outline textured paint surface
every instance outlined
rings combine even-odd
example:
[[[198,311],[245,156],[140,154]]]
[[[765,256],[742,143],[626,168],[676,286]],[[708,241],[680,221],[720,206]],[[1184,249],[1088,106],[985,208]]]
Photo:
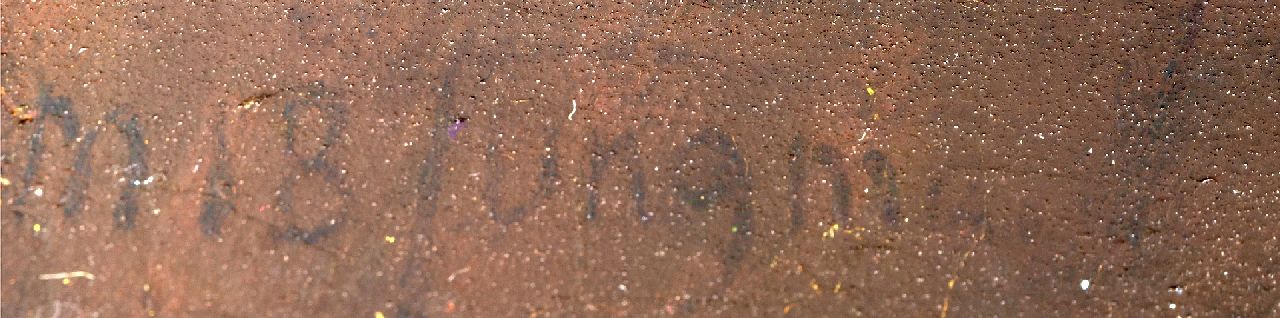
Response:
[[[1280,149],[1280,7],[1269,1],[1026,3],[983,1],[831,1],[793,5],[779,2],[665,1],[572,4],[472,2],[390,3],[365,1],[208,3],[172,2],[4,2],[0,62],[0,130],[2,317],[498,317],[657,316],[738,317],[1227,316],[1280,316]]]

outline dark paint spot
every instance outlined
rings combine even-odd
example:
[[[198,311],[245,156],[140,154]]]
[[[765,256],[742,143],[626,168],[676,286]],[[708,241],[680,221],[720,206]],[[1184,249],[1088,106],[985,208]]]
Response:
[[[426,318],[427,315],[417,312],[413,311],[410,307],[403,304],[397,305],[396,318]]]
[[[942,182],[941,178],[932,178],[926,192],[926,196],[931,199],[935,199],[941,196],[942,192],[941,190]]]
[[[277,239],[300,242],[309,245],[316,245],[324,238],[329,236],[336,232],[341,222],[335,222],[316,226],[310,230],[294,225],[288,225],[281,230],[275,235]]]
[[[712,189],[706,189],[695,185],[681,190],[681,197],[682,201],[700,211],[706,211],[710,209],[717,200],[720,193],[718,190]]]
[[[1135,214],[1133,218],[1129,219],[1125,227],[1127,234],[1126,238],[1131,248],[1138,249],[1141,242],[1142,238],[1142,232],[1145,227],[1144,222],[1140,219],[1141,215]]]
[[[816,162],[824,166],[831,166],[836,163],[839,158],[838,152],[835,148],[830,145],[826,144],[820,144],[816,149],[813,158]]]

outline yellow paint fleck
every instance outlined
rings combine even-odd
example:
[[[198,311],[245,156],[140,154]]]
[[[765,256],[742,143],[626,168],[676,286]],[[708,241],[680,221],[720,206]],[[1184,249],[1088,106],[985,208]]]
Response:
[[[842,285],[842,283],[837,283],[833,290],[833,293],[839,293],[841,289]]]
[[[942,318],[946,318],[949,311],[949,294],[948,297],[944,299],[943,307],[940,316]]]
[[[879,117],[878,113],[874,113],[876,114],[873,114],[873,120],[878,120],[880,119],[880,115]]]
[[[8,110],[11,115],[18,120],[19,123],[24,123],[29,122],[35,119],[38,115],[38,111],[34,110],[29,106],[25,104],[19,104],[19,105],[11,107]]]
[[[38,223],[32,225],[34,226],[32,227],[34,232],[41,232],[42,228],[42,225]]]
[[[63,277],[62,284],[67,285],[69,285],[73,282],[69,279],[71,278],[64,278]]]
[[[810,285],[811,289],[817,294],[821,294],[821,288],[817,282],[816,284],[816,280],[812,280]]]
[[[869,96],[875,94],[875,90],[872,87],[868,86],[867,88],[866,86],[866,91]]]
[[[839,230],[839,224],[832,224],[823,234],[823,238],[834,238],[836,234]]]
[[[376,311],[374,316],[376,317],[374,318],[385,318],[385,315],[380,311]]]
[[[0,177],[0,185],[5,186],[9,186],[11,183],[9,179],[2,177]]]
[[[789,304],[783,308],[785,309],[783,310],[784,314],[789,314],[789,313],[792,309],[794,305],[795,304]]]
[[[385,236],[384,239],[388,244],[392,244],[395,243],[396,239],[396,237],[387,235],[389,236]]]
[[[953,288],[955,283],[955,279],[951,279],[951,281],[950,279],[947,286],[949,290]]]
[[[846,234],[852,234],[859,238],[861,237],[861,232],[863,232],[867,230],[863,227],[858,226],[851,229],[847,229],[843,231]]]
[[[737,226],[732,226],[731,228],[731,232],[733,233],[737,233],[739,229],[738,228]]]

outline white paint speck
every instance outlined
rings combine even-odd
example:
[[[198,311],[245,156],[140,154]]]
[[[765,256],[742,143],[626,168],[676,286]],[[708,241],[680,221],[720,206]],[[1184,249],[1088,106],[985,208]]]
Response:
[[[577,110],[577,106],[576,99],[572,100],[572,109],[570,113],[568,115],[568,120],[572,121],[573,119],[573,117]]]
[[[1087,291],[1089,288],[1091,284],[1091,282],[1087,279],[1085,279],[1080,281],[1080,287],[1083,291]]]

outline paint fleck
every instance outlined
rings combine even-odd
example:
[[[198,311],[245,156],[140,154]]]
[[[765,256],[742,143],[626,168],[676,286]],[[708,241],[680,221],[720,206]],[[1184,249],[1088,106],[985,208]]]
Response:
[[[829,228],[825,230],[822,236],[829,239],[834,238],[839,230],[839,224],[832,224]]]
[[[451,140],[456,140],[458,134],[463,127],[464,129],[465,122],[468,120],[464,117],[460,117],[455,119],[453,123],[448,127],[447,131],[449,136]]]

